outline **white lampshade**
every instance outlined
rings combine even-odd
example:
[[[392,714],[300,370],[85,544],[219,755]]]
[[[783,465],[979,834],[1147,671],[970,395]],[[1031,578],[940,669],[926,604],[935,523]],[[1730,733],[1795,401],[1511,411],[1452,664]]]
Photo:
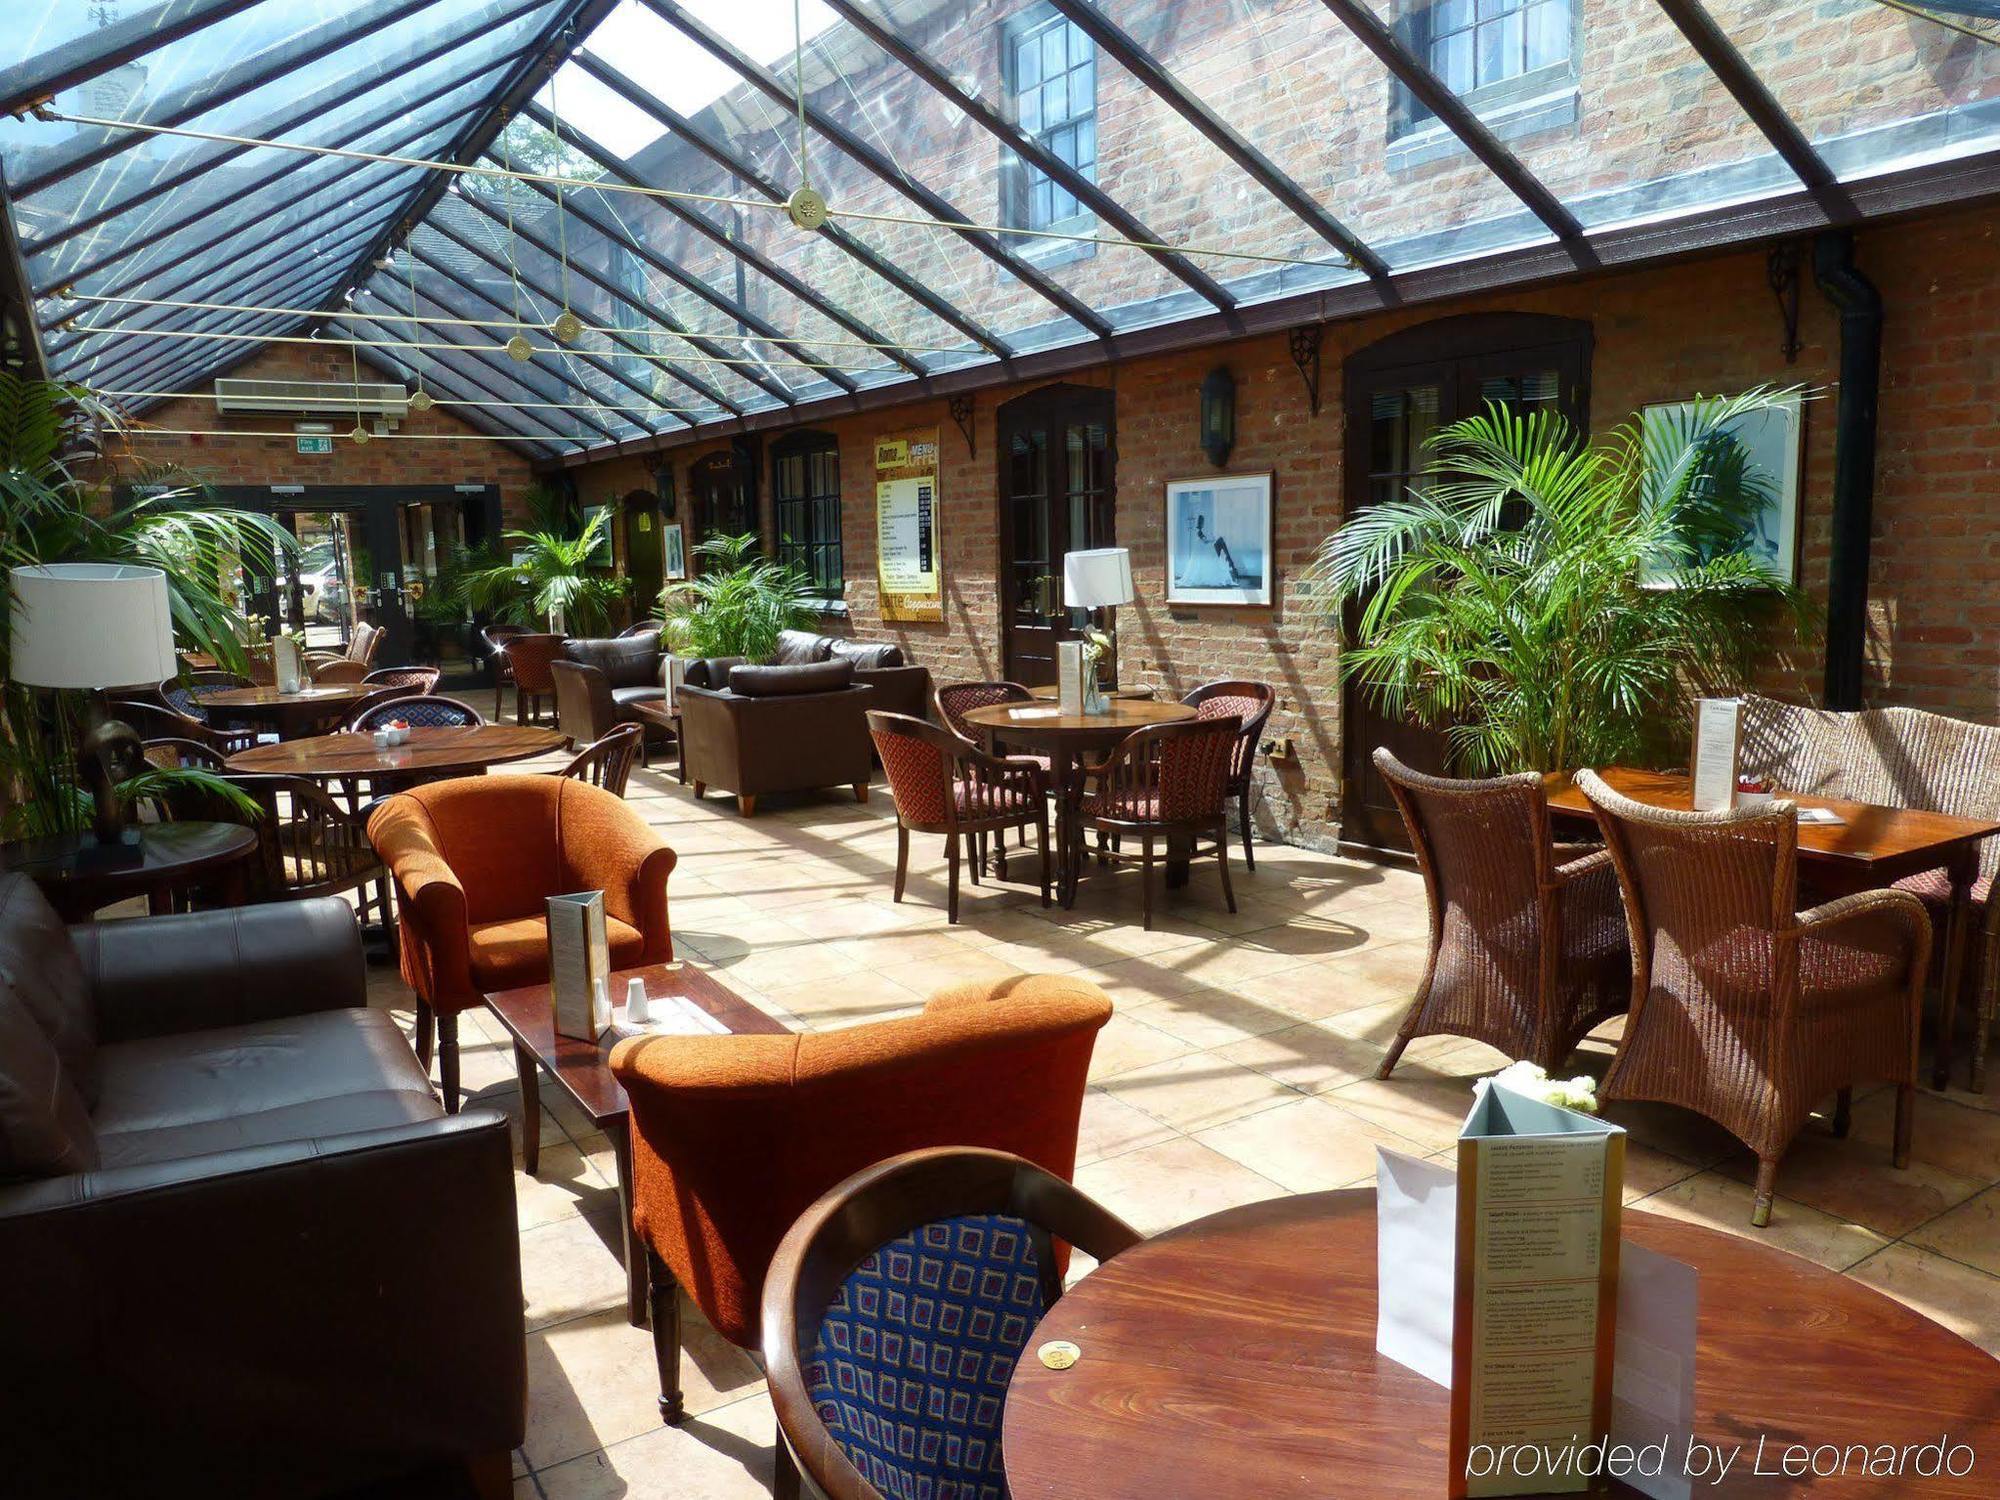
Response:
[[[1129,552],[1125,547],[1069,551],[1064,558],[1064,607],[1081,608],[1116,607],[1132,603],[1135,599]]]
[[[159,682],[177,673],[165,573],[155,568],[110,564],[76,563],[25,566],[12,569],[12,679],[26,685],[67,689],[98,689]]]

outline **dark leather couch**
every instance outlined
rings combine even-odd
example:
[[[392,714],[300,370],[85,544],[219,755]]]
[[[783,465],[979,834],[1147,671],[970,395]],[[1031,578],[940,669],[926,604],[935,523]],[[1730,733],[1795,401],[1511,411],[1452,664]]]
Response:
[[[751,665],[736,659],[702,659],[690,663],[678,699],[682,717],[683,769],[698,798],[711,787],[736,793],[742,815],[753,815],[760,794],[849,786],[865,802],[874,762],[864,714],[875,705],[876,693],[845,658],[798,664]]]
[[[364,964],[352,908],[334,898],[64,928],[30,880],[0,876],[0,1180],[0,1444],[8,1496],[314,1495],[397,1476],[470,1471],[482,1491],[508,1493],[509,1453],[524,1437],[524,1329],[508,1123],[491,1110],[446,1117],[391,1015],[367,1006]]]
[[[572,638],[564,642],[560,658],[552,663],[559,729],[577,746],[591,744],[623,723],[636,723],[642,726],[642,764],[652,744],[671,742],[671,732],[658,722],[646,719],[633,711],[635,703],[665,704],[663,639],[657,630],[644,630],[613,638]]]
[[[804,665],[842,658],[852,662],[856,682],[871,687],[877,695],[868,707],[927,719],[930,715],[931,684],[927,668],[908,664],[900,647],[893,642],[867,643],[840,636],[819,635],[809,632],[788,630],[780,633],[778,648],[771,660],[772,665]]]

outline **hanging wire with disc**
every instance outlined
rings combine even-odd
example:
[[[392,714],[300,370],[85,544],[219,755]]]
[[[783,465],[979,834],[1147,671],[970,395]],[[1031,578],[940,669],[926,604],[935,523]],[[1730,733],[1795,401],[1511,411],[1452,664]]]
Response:
[[[422,350],[417,349],[413,361],[416,388],[407,402],[409,409],[421,413],[430,410],[434,404],[434,400],[424,387],[424,356]],[[415,231],[412,227],[404,245],[409,303],[412,316],[417,315],[419,306],[415,275],[416,258],[412,244]]]
[[[562,309],[549,325],[550,334],[562,345],[574,344],[584,331],[583,321],[571,308],[570,262],[567,250],[565,193],[566,175],[564,160],[565,150],[561,136],[561,117],[557,95],[557,80],[560,70],[559,65],[551,70],[549,82],[549,110],[554,148],[553,169],[557,182],[554,192],[557,224],[558,256]],[[566,55],[567,46],[557,56]]]
[[[511,286],[513,314],[517,323],[522,322],[521,291],[517,260],[517,240],[512,209],[514,180],[509,133],[513,125],[511,119],[499,132],[503,165],[508,175],[503,179],[501,196],[508,239],[506,261]],[[535,351],[533,346],[523,333],[515,333],[505,341],[504,348],[509,358],[520,363],[531,362]]]
[[[811,184],[808,151],[808,137],[803,70],[804,59],[801,0],[794,0],[795,53],[794,58],[795,90],[799,136],[800,184],[785,201],[785,212],[795,227],[808,232],[817,231],[827,223],[829,216],[827,201]]]

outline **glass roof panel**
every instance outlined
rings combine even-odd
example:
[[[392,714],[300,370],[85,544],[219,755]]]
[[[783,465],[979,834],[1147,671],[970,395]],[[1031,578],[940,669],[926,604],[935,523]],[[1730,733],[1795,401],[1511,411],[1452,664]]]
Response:
[[[1934,20],[1867,0],[1705,0],[1710,13],[1840,178],[1851,179],[2000,146],[2000,45],[1966,36]],[[2000,40],[2000,25],[1955,15],[1952,21]]]

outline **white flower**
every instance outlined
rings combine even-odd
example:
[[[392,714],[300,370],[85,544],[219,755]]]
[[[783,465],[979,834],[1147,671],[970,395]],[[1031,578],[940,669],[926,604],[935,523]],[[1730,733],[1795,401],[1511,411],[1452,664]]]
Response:
[[[1556,1106],[1594,1115],[1598,1109],[1595,1080],[1585,1074],[1568,1079],[1551,1079],[1543,1068],[1529,1061],[1517,1061],[1493,1076],[1491,1082],[1518,1094]]]

